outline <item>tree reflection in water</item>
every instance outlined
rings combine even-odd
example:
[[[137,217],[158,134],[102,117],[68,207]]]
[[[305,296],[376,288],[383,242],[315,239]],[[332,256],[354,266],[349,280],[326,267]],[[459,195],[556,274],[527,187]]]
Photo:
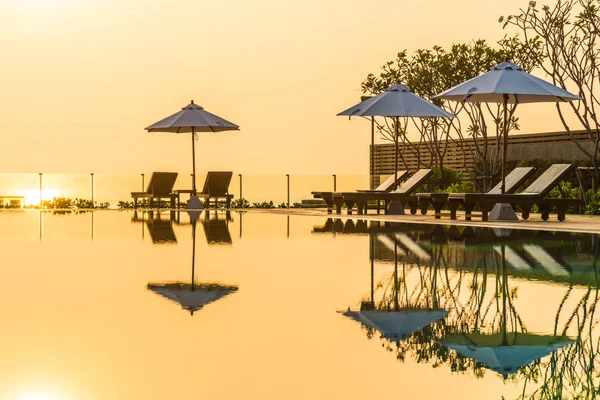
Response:
[[[384,235],[406,250],[395,254],[392,261],[388,255],[380,259],[394,262],[397,266],[392,273],[372,284],[377,299],[363,299],[361,309],[372,308],[378,310],[403,309],[441,309],[450,311],[447,317],[433,322],[405,338],[391,340],[370,327],[362,326],[369,338],[380,338],[382,345],[402,362],[411,359],[419,363],[427,363],[436,368],[445,366],[455,373],[468,374],[476,378],[483,378],[490,369],[484,363],[461,354],[444,345],[444,339],[460,336],[489,340],[503,338],[496,346],[509,346],[535,341],[539,347],[544,340],[552,343],[557,348],[548,348],[548,356],[505,371],[499,371],[502,379],[516,383],[522,388],[520,399],[594,398],[600,394],[600,376],[595,372],[599,357],[600,345],[598,338],[596,308],[599,300],[597,267],[598,251],[597,237],[575,240],[567,246],[577,252],[577,260],[585,259],[586,265],[585,275],[548,276],[535,269],[534,280],[552,280],[556,286],[564,289],[560,304],[554,315],[552,332],[539,335],[529,331],[515,304],[521,290],[527,290],[527,286],[523,287],[520,272],[510,268],[505,251],[520,246],[509,241],[511,233],[487,231],[483,234],[454,227],[438,227],[427,227],[426,232],[408,228],[397,231],[387,228],[383,234],[373,230],[365,232],[371,236],[371,264],[385,252],[376,237]],[[546,306],[541,298],[539,308]]]

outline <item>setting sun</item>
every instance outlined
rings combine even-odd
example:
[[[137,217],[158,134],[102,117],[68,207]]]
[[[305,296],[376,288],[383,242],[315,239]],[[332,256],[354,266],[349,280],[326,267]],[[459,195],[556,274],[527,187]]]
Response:
[[[35,205],[39,204],[40,200],[40,193],[39,189],[28,189],[23,191],[22,195],[25,197],[24,201],[25,205]],[[44,188],[42,192],[42,200],[51,200],[56,197],[60,197],[65,195],[65,191],[60,189],[52,188],[47,188],[49,189]]]

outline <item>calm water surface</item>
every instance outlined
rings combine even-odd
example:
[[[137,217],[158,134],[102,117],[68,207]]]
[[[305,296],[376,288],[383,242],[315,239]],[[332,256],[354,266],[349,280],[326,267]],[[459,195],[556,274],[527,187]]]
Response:
[[[73,214],[0,211],[0,250],[1,258],[0,399],[153,399],[196,398],[223,399],[369,399],[398,398],[447,399],[593,398],[600,389],[600,378],[595,369],[599,359],[598,268],[600,237],[595,235],[354,221],[257,213],[202,213],[194,224],[187,213],[141,213],[109,211]]]

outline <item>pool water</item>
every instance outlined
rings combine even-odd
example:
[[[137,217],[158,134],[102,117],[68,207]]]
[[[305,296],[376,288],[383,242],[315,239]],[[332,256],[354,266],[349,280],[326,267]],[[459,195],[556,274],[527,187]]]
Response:
[[[274,214],[265,212],[199,214],[103,211],[72,213],[0,211],[0,247],[1,261],[0,399],[155,399],[196,398],[223,399],[330,399],[399,398],[448,399],[593,398],[600,389],[600,376],[594,371],[600,357],[598,320],[600,235],[393,223]]]

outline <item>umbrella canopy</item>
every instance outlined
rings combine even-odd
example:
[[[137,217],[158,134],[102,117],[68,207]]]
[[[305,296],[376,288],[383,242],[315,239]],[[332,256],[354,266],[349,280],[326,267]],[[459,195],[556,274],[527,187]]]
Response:
[[[437,320],[444,318],[448,315],[448,311],[442,310],[429,310],[409,309],[411,310],[389,311],[354,311],[348,310],[344,312],[340,311],[341,314],[380,332],[384,337],[390,340],[395,341],[406,339],[415,332]]]
[[[218,284],[196,283],[192,284],[179,282],[169,282],[167,283],[149,283],[147,286],[148,289],[164,297],[181,305],[183,309],[190,311],[191,314],[209,304],[238,290],[237,286],[231,286]]]
[[[504,62],[492,68],[486,73],[460,84],[432,97],[457,101],[478,103],[482,102],[503,103],[503,117],[504,125],[502,155],[502,172],[501,193],[505,193],[505,175],[507,147],[508,123],[509,119],[507,104],[531,103],[540,102],[562,102],[579,100],[579,97],[525,72],[516,63]],[[505,206],[498,209],[498,218],[492,216],[491,219],[517,219],[511,207]],[[506,217],[500,217],[503,213]],[[492,215],[495,215],[493,210]]]
[[[504,62],[492,68],[486,73],[464,82],[433,97],[457,101],[502,103],[507,97],[507,102],[511,104],[522,103],[551,102],[561,102],[579,100],[578,96],[572,94],[565,90],[523,71],[521,67],[511,62]]]
[[[196,196],[195,148],[196,132],[218,132],[234,130],[239,130],[239,126],[218,116],[208,112],[202,107],[195,104],[193,99],[190,104],[185,107],[180,111],[145,128],[149,132],[192,133],[193,182],[193,195]],[[188,207],[193,204],[196,209],[200,201],[196,198],[188,203]]]
[[[217,132],[233,130],[239,130],[239,126],[207,111],[202,107],[196,104],[192,100],[190,104],[182,108],[182,110],[151,125],[145,128],[149,132],[165,132],[180,133],[203,132]]]
[[[454,118],[454,115],[420,97],[411,92],[410,88],[404,85],[398,83],[392,85],[383,92],[337,114],[339,116],[372,116],[395,117],[410,117],[429,118],[433,117]]]
[[[339,116],[369,116],[373,117],[378,116],[395,118],[395,143],[396,147],[395,168],[395,188],[397,188],[398,152],[399,118],[404,117],[429,118],[454,118],[454,115],[446,111],[411,92],[410,87],[397,83],[389,87],[385,91],[358,104],[336,115]],[[372,145],[374,142],[374,123],[372,119]],[[374,165],[372,159],[370,165]]]
[[[500,333],[494,334],[482,334],[476,333],[450,336],[445,338],[438,343],[478,362],[482,363],[488,368],[504,376],[517,372],[522,367],[575,342],[570,338],[563,336],[541,335],[517,332],[505,334]]]

